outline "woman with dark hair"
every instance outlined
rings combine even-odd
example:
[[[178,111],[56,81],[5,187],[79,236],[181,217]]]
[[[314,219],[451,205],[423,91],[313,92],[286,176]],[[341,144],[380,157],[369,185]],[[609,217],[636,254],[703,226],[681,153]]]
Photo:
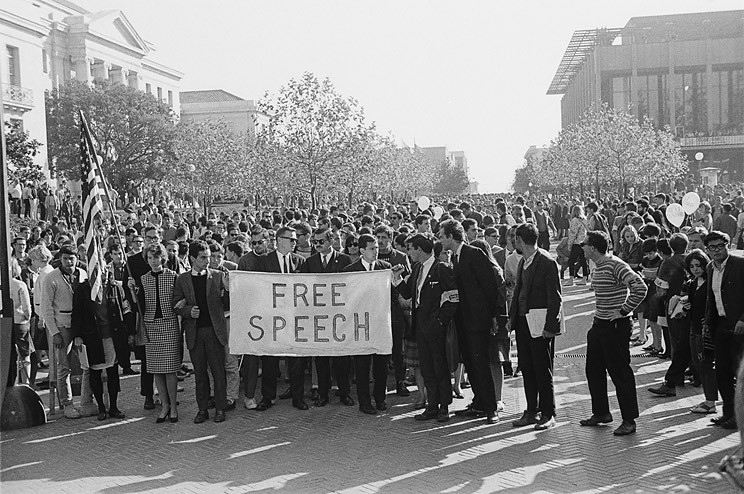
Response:
[[[573,286],[575,277],[578,273],[578,267],[582,268],[585,284],[588,282],[589,270],[581,243],[585,240],[587,232],[586,219],[582,206],[578,205],[573,205],[571,212],[571,218],[569,223],[568,242],[570,246],[570,253],[568,261],[570,276],[568,286]]]
[[[141,276],[142,292],[137,295],[143,311],[147,341],[145,347],[148,372],[152,373],[161,396],[162,410],[155,423],[161,423],[169,418],[172,423],[178,422],[177,399],[177,372],[181,366],[181,333],[177,317],[172,307],[173,290],[177,276],[175,272],[164,267],[167,260],[167,252],[161,244],[157,243],[148,247],[145,251],[147,261],[151,271]]]
[[[685,257],[685,267],[691,278],[685,285],[682,292],[683,307],[690,319],[690,344],[693,366],[697,369],[703,388],[705,401],[690,409],[691,413],[710,414],[716,413],[715,403],[718,396],[716,375],[713,364],[714,360],[713,342],[705,339],[702,330],[707,302],[707,275],[706,268],[711,259],[700,249],[694,249]]]
[[[344,240],[345,246],[343,253],[348,255],[352,258],[352,263],[357,261],[361,256],[358,242],[359,238],[357,234],[349,232]]]
[[[489,344],[489,359],[491,374],[493,379],[498,412],[504,409],[502,394],[504,379],[504,369],[502,364],[510,360],[510,340],[506,324],[499,324],[498,327],[491,330],[491,336]],[[468,245],[482,250],[493,267],[494,273],[497,283],[498,299],[498,313],[506,318],[507,313],[506,296],[506,285],[503,272],[493,256],[490,245],[484,240],[477,239]]]

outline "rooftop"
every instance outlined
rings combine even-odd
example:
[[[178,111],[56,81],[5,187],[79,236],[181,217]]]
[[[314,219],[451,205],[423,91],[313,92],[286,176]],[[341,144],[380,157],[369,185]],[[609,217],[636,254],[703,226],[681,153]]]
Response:
[[[180,92],[180,100],[181,104],[210,103],[233,101],[245,101],[244,99],[220,89],[216,89],[214,90],[207,90],[185,91]]]

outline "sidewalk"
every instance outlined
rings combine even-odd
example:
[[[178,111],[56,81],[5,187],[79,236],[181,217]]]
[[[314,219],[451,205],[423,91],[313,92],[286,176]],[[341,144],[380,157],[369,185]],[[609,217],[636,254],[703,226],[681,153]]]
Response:
[[[183,382],[186,391],[180,394],[180,423],[154,424],[158,410],[143,411],[138,376],[123,377],[120,403],[128,418],[98,422],[95,417],[71,420],[60,417],[46,426],[2,433],[0,471],[2,492],[107,492],[249,492],[275,490],[290,492],[444,492],[448,493],[519,492],[732,492],[732,488],[716,469],[717,462],[739,444],[739,434],[709,426],[710,416],[691,415],[687,410],[700,401],[701,389],[686,387],[674,398],[655,398],[646,388],[660,381],[669,362],[645,357],[634,357],[641,413],[637,434],[619,439],[611,434],[620,421],[614,394],[611,401],[616,422],[601,428],[581,428],[577,421],[590,415],[590,404],[580,351],[557,356],[555,368],[559,426],[539,433],[530,428],[514,428],[511,424],[525,408],[520,378],[506,380],[504,395],[506,407],[499,423],[488,426],[484,419],[464,420],[455,417],[447,424],[413,421],[415,392],[408,399],[389,394],[387,412],[371,417],[360,413],[356,407],[343,407],[334,398],[328,406],[299,412],[284,400],[264,413],[237,408],[224,423],[192,424],[196,410],[193,377]],[[470,400],[469,389],[465,399],[454,402],[453,409],[463,408]]]

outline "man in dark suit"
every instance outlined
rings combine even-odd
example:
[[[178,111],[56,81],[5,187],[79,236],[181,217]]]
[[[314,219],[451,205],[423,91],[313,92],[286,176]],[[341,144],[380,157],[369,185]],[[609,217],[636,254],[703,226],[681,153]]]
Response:
[[[405,320],[403,310],[394,298],[391,309],[392,334],[393,340],[392,357],[396,381],[396,393],[400,396],[406,397],[411,394],[404,383],[406,375],[406,369],[403,357],[403,343],[405,331]],[[402,265],[405,269],[404,276],[410,273],[410,265],[407,255],[393,248],[392,241],[394,234],[393,229],[386,225],[380,225],[375,228],[374,232],[379,246],[378,259],[387,262],[392,266]]]
[[[276,234],[277,249],[261,258],[261,267],[260,271],[286,274],[299,272],[306,259],[292,252],[297,241],[296,231],[289,227],[280,227]],[[287,357],[286,359],[290,381],[290,393],[294,407],[300,410],[308,410],[308,406],[304,399],[304,377],[306,365],[306,357]],[[278,357],[274,356],[262,356],[263,369],[261,390],[262,399],[255,410],[262,411],[266,410],[272,406],[272,400],[276,399],[277,381]]]
[[[215,422],[224,422],[227,405],[225,363],[225,347],[228,343],[228,333],[225,320],[225,310],[229,308],[229,284],[226,272],[209,269],[210,251],[208,244],[203,241],[195,241],[189,247],[192,269],[188,272],[182,273],[176,280],[173,292],[174,312],[181,316],[187,344],[194,367],[197,402],[199,409],[193,423],[203,423],[210,417],[207,410],[210,393],[210,382],[206,367],[209,366],[214,380]]]
[[[387,381],[387,366],[390,355],[371,354],[354,356],[356,385],[360,412],[367,414],[374,415],[378,410],[383,411],[388,408],[385,400]],[[358,240],[361,257],[356,261],[344,268],[343,272],[356,272],[391,269],[391,264],[377,259],[379,246],[375,237],[368,234],[362,234]],[[377,407],[372,407],[369,386],[369,379],[370,365],[372,365],[372,376],[374,381],[373,394]]]
[[[557,264],[545,250],[537,248],[539,233],[536,226],[530,222],[518,226],[516,230],[516,251],[523,256],[519,264],[515,289],[510,310],[511,327],[515,329],[519,360],[519,366],[522,371],[527,405],[527,409],[521,418],[512,423],[517,427],[535,424],[536,431],[555,427],[555,399],[553,383],[553,369],[555,336],[560,332],[560,312],[562,304],[561,287]],[[527,315],[534,309],[547,309],[543,328],[539,328],[540,334],[537,338],[528,325]]]
[[[461,355],[471,383],[474,394],[473,402],[464,410],[455,412],[456,415],[469,417],[486,416],[488,425],[497,422],[495,392],[489,358],[489,339],[492,328],[504,323],[498,316],[498,291],[493,267],[484,253],[480,250],[464,243],[465,235],[464,229],[458,221],[450,219],[441,223],[438,235],[444,249],[452,252],[453,265],[459,294],[459,305],[455,318]]]
[[[315,401],[315,406],[322,407],[329,403],[329,395],[331,376],[331,364],[332,364],[339,391],[340,402],[347,406],[352,406],[356,403],[350,396],[349,365],[348,367],[349,357],[343,356],[330,357],[326,356],[318,356],[314,357],[318,378],[318,397]],[[350,256],[337,252],[332,248],[333,238],[333,232],[327,227],[321,227],[314,233],[312,242],[317,252],[309,257],[301,269],[303,273],[339,273],[352,262]]]
[[[251,231],[251,251],[241,256],[238,262],[238,270],[245,271],[260,271],[261,258],[267,254],[267,246],[268,234],[262,227],[255,227]]]
[[[728,234],[714,230],[705,237],[704,243],[712,259],[707,268],[708,291],[706,315],[706,323],[703,329],[705,336],[712,337],[715,347],[715,363],[718,387],[723,403],[723,415],[711,420],[715,424],[734,431],[737,427],[734,405],[737,373],[744,349],[744,305],[741,300],[744,289],[744,258],[730,253],[728,249],[730,240]]]
[[[440,422],[447,422],[449,418],[449,406],[452,402],[452,390],[447,358],[446,337],[448,328],[454,317],[458,304],[458,292],[453,269],[447,264],[439,262],[433,255],[434,240],[430,235],[417,234],[406,240],[411,258],[414,263],[413,271],[406,281],[399,280],[404,268],[396,266],[394,270],[397,281],[393,281],[399,293],[406,299],[411,299],[412,307],[412,323],[414,328],[422,375],[427,392],[428,406],[424,412],[413,417],[417,420],[428,420],[436,418]]]

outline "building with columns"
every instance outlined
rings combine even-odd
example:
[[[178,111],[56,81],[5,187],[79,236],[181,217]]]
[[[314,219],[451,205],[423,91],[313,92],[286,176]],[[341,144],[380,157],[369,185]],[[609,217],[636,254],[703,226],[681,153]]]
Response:
[[[115,10],[92,12],[67,0],[13,0],[0,6],[0,48],[3,52],[0,74],[4,115],[6,120],[15,121],[36,140],[46,145],[45,92],[58,87],[71,79],[92,83],[94,79],[110,80],[144,91],[171,105],[176,116],[180,112],[179,87],[184,74],[156,60],[154,46],[144,40],[121,11]],[[35,159],[47,172],[48,166],[45,146]]]
[[[659,127],[668,126],[679,140],[683,152],[692,164],[691,169],[696,175],[704,168],[718,168],[722,181],[744,181],[744,10],[728,11],[637,17],[631,18],[624,27],[575,31],[547,93],[562,95],[561,106],[562,124],[564,128],[577,121],[589,106],[605,103],[616,108],[629,108],[632,113],[640,118],[647,116]]]
[[[180,94],[180,117],[183,122],[191,121],[196,122],[212,121],[225,123],[233,134],[240,135],[245,135],[248,140],[252,142],[263,127],[269,123],[266,115],[258,111],[254,101],[244,99],[221,89],[207,90],[183,91]]]

